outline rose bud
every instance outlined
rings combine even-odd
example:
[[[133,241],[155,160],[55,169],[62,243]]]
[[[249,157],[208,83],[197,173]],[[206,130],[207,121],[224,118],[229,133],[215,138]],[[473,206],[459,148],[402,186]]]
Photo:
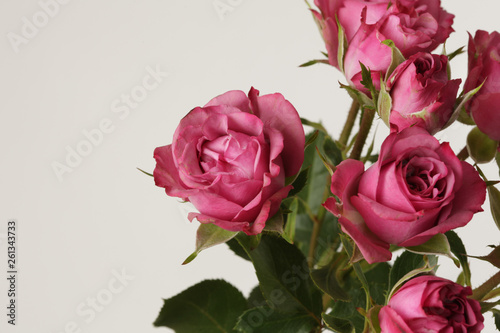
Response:
[[[189,112],[181,121],[175,132],[172,144],[157,148],[154,153],[157,164],[153,174],[157,186],[164,187],[167,194],[191,202],[199,211],[188,215],[189,220],[197,219],[200,223],[212,223],[224,229],[232,231],[242,231],[249,235],[257,234],[262,231],[268,219],[278,212],[281,201],[285,198],[292,187],[285,185],[285,178],[297,174],[301,167],[304,157],[305,136],[299,115],[293,106],[280,94],[274,94],[259,96],[259,92],[252,88],[247,96],[241,91],[230,91],[213,99],[203,107],[198,107]]]
[[[391,133],[382,144],[378,161],[365,171],[363,162],[349,159],[340,163],[332,176],[331,191],[340,200],[339,204],[332,196],[324,204],[325,208],[338,217],[342,230],[352,238],[366,260],[370,263],[391,260],[390,243],[403,247],[421,245],[435,235],[466,225],[475,213],[480,211],[486,195],[486,184],[471,165],[458,159],[447,142],[442,144],[425,130],[419,127],[410,127],[398,133]]]
[[[472,293],[471,288],[462,286],[449,280],[429,275],[414,278],[407,282],[392,296],[387,305],[381,309],[378,316],[382,333],[421,332],[463,332],[473,333],[480,332],[484,326],[484,318],[481,312],[481,307],[478,301],[468,298]]]
[[[480,130],[487,135],[493,140],[500,141],[500,38],[500,34],[495,31],[490,34],[486,31],[478,30],[473,38],[469,33],[468,58],[468,76],[464,85],[464,91],[465,93],[474,89],[484,83],[480,89],[471,99],[466,105],[466,109]]]
[[[392,99],[392,107],[389,119],[391,129],[398,131],[414,125],[425,128],[431,134],[435,134],[447,124],[453,113],[457,94],[461,79],[449,80],[447,73],[448,58],[444,55],[437,55],[426,53],[417,53],[399,65],[390,76],[387,83],[387,88]]]

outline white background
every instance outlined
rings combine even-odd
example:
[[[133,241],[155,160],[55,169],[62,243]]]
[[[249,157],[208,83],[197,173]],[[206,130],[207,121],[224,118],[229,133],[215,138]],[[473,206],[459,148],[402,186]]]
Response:
[[[299,0],[221,0],[233,9],[221,17],[214,7],[214,0],[86,0],[73,0],[59,6],[57,12],[44,23],[39,2],[32,0],[0,0],[0,107],[1,111],[0,134],[0,234],[5,234],[7,221],[14,218],[18,224],[18,314],[16,327],[6,324],[6,246],[4,238],[1,245],[0,306],[0,330],[10,332],[168,332],[151,326],[162,305],[162,298],[167,298],[206,278],[224,278],[247,294],[257,282],[251,264],[235,256],[224,245],[204,251],[192,264],[181,266],[182,261],[193,251],[196,223],[190,224],[185,218],[186,208],[155,186],[153,180],[137,171],[136,166],[152,172],[155,165],[152,155],[155,147],[168,144],[179,121],[189,110],[228,90],[237,89],[247,92],[252,85],[264,94],[280,92],[295,105],[301,116],[317,121],[321,119],[332,133],[339,133],[350,103],[347,94],[338,87],[338,80],[345,82],[337,70],[324,64],[298,69],[299,64],[319,57],[325,48],[305,3]],[[443,7],[456,15],[455,30],[448,42],[449,51],[467,43],[467,31],[499,29],[497,0],[460,1],[443,0]],[[489,244],[498,244],[499,234],[488,212],[477,215],[467,227],[460,230],[470,254],[485,255]],[[55,162],[65,164],[69,149],[76,149],[86,139],[83,133],[97,128],[107,118],[112,128],[71,171],[62,174],[59,180],[53,168]],[[140,90],[148,68],[168,73],[129,114],[114,111],[123,95]],[[43,27],[15,48],[8,39],[9,33],[21,36],[25,18],[32,22],[34,14]],[[451,140],[456,153],[462,148],[467,128],[457,125],[438,135],[441,140]],[[495,272],[489,264],[472,259],[474,287]],[[452,62],[453,76],[465,78],[466,56],[462,55]],[[454,279],[459,271],[444,257],[440,275]],[[88,302],[98,296],[106,303],[91,317]],[[115,281],[113,273],[124,271],[131,278],[123,285]],[[387,134],[383,124],[378,123],[379,138]],[[494,331],[489,314],[486,332]],[[487,175],[499,177],[492,168]],[[87,311],[85,316],[76,309]]]

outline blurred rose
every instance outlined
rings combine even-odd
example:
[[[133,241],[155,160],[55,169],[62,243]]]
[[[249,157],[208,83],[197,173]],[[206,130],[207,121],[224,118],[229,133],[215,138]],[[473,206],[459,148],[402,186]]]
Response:
[[[449,80],[447,73],[448,58],[444,55],[435,55],[427,53],[417,53],[398,66],[388,79],[387,88],[392,98],[392,108],[389,121],[392,128],[398,132],[405,128],[416,125],[425,128],[431,134],[435,134],[445,126],[450,119],[453,112],[457,94],[461,79]]]
[[[451,281],[438,277],[426,275],[415,278],[405,283],[390,299],[388,305],[383,307],[379,313],[379,317],[382,333],[443,332],[467,332],[471,333],[480,332],[484,327],[483,322],[484,320],[479,302],[468,298],[472,293],[471,288],[462,286]]]
[[[453,16],[442,9],[440,0],[401,0],[397,1],[383,0],[314,0],[319,11],[313,10],[313,14],[323,36],[331,65],[340,68],[337,57],[339,44],[337,18],[345,33],[348,45],[348,50],[345,56],[345,61],[351,64],[349,73],[345,73],[349,83],[353,82],[356,87],[359,80],[353,77],[358,71],[354,71],[354,64],[361,62],[373,72],[378,71],[378,77],[386,71],[390,64],[391,50],[381,51],[389,47],[373,45],[387,39],[391,39],[406,58],[418,52],[430,52],[447,39],[452,31]],[[354,59],[349,59],[352,55],[348,53],[356,53]],[[376,76],[373,83],[378,84]],[[357,53],[356,48],[363,51]],[[355,36],[359,36],[354,43]],[[373,63],[378,65],[372,68]]]
[[[252,88],[247,96],[241,91],[230,91],[213,99],[203,107],[198,107],[189,112],[181,121],[175,132],[172,145],[156,148],[154,155],[157,163],[154,173],[156,186],[164,187],[168,195],[178,197],[191,202],[200,212],[187,215],[190,220],[196,219],[202,223],[212,223],[229,231],[242,231],[250,235],[257,234],[262,231],[268,218],[277,213],[282,199],[286,198],[291,186],[285,186],[285,178],[296,174],[301,167],[304,157],[304,132],[297,110],[280,94],[260,96],[258,91]]]
[[[464,92],[467,92],[479,86],[485,81],[485,83],[476,95],[467,103],[466,108],[481,131],[486,134],[492,139],[496,141],[500,141],[500,40],[500,34],[495,31],[490,34],[486,31],[478,30],[473,38],[469,33],[468,58],[468,76],[464,85]]]
[[[366,260],[370,263],[390,260],[392,253],[388,250],[391,243],[401,246],[413,246],[420,245],[436,235],[467,224],[475,213],[480,211],[486,195],[486,185],[471,165],[458,159],[447,143],[441,143],[421,127],[410,127],[398,133],[391,133],[383,143],[378,161],[364,172],[363,162],[348,159],[339,164],[332,177],[331,192],[341,200],[338,204],[334,198],[329,198],[323,205],[331,212],[338,217],[343,231],[351,236]]]

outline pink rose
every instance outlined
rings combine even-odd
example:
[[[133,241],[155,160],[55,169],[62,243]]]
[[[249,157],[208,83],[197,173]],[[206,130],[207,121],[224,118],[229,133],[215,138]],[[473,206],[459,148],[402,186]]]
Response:
[[[387,83],[387,89],[390,93],[392,100],[392,108],[389,120],[391,127],[398,132],[405,128],[416,125],[425,128],[431,134],[435,134],[445,126],[450,119],[453,112],[457,94],[461,79],[449,80],[447,73],[448,58],[444,55],[435,55],[427,53],[417,53],[398,66],[390,76]]]
[[[314,0],[320,12],[312,10],[318,24],[327,48],[330,64],[340,69],[337,57],[339,44],[337,18],[345,33],[349,47],[359,30],[371,25],[380,40],[391,39],[406,58],[417,52],[430,52],[447,39],[452,31],[453,16],[442,9],[440,0],[401,0],[397,1],[385,0]],[[374,64],[380,60],[373,54],[367,54],[362,57],[358,55],[357,59],[374,71],[380,71],[380,69],[371,68],[367,63],[370,57]],[[374,39],[368,39],[367,43],[372,43]],[[349,55],[345,55],[347,61]],[[387,70],[388,64],[383,71]]]
[[[154,155],[157,163],[154,173],[156,186],[164,187],[168,195],[178,197],[191,202],[200,212],[187,215],[190,220],[196,219],[202,223],[212,223],[229,231],[242,231],[249,235],[257,234],[262,231],[268,219],[278,211],[282,199],[286,198],[291,186],[285,186],[285,177],[293,176],[300,170],[304,157],[304,131],[297,110],[280,94],[274,94],[259,96],[259,92],[252,88],[247,96],[243,91],[230,91],[213,99],[203,107],[198,107],[189,112],[181,121],[175,132],[172,145],[156,148]]]
[[[388,305],[383,307],[379,314],[379,319],[382,333],[390,333],[447,332],[467,332],[471,333],[480,332],[484,326],[484,318],[478,301],[468,298],[472,293],[471,288],[462,286],[451,281],[438,277],[426,275],[417,277],[405,283],[390,299]]]
[[[388,38],[392,40],[406,58],[418,52],[430,52],[445,41],[453,31],[452,27],[454,15],[448,13],[442,9],[440,0],[400,0],[394,2],[381,22],[378,30]]]
[[[492,139],[496,141],[500,141],[500,40],[500,34],[495,31],[490,34],[486,31],[478,30],[473,38],[469,33],[468,58],[469,56],[468,71],[469,73],[464,85],[464,93],[472,90],[486,81],[477,94],[467,103],[466,108],[481,131],[486,134]]]
[[[349,84],[358,90],[368,94],[368,89],[361,83],[362,79],[362,71],[360,63],[362,63],[365,67],[371,71],[372,82],[378,91],[380,88],[380,81],[384,76],[391,63],[392,55],[392,51],[390,47],[382,43],[386,38],[377,30],[375,25],[366,24],[363,20],[360,27],[350,42],[345,55],[344,68],[344,74]]]
[[[441,143],[421,127],[410,127],[398,133],[391,133],[382,144],[379,160],[365,171],[363,162],[348,159],[339,164],[332,177],[331,192],[341,200],[338,204],[334,198],[329,198],[323,205],[338,218],[343,231],[352,237],[366,260],[370,263],[390,260],[392,255],[388,248],[391,243],[400,246],[413,246],[420,245],[436,235],[467,224],[475,213],[480,211],[486,195],[486,185],[471,165],[458,159],[447,143]]]

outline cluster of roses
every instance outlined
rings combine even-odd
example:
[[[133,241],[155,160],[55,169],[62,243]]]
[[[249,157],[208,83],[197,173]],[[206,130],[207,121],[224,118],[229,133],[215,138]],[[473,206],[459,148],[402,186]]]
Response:
[[[326,44],[329,63],[344,73],[354,96],[364,108],[374,108],[391,129],[391,133],[382,144],[377,162],[365,170],[363,161],[347,159],[337,165],[331,179],[331,191],[334,196],[326,200],[323,206],[337,217],[343,231],[350,236],[368,264],[391,260],[390,244],[407,247],[422,245],[434,236],[465,225],[480,211],[486,195],[486,185],[472,165],[458,158],[447,143],[440,143],[433,135],[453,122],[461,112],[493,141],[500,141],[500,34],[477,31],[474,37],[470,36],[468,49],[469,71],[462,94],[457,98],[461,79],[448,79],[448,56],[429,53],[447,39],[452,31],[453,16],[442,9],[439,0],[315,0],[318,11],[312,11]],[[230,91],[213,99],[203,107],[194,108],[180,122],[171,145],[157,148],[154,154],[157,164],[154,173],[156,185],[165,188],[167,194],[191,202],[199,211],[189,214],[189,219],[214,224],[226,230],[254,235],[261,233],[272,216],[278,213],[282,201],[292,188],[289,180],[299,172],[303,164],[305,143],[303,126],[296,110],[280,93],[259,96],[259,92],[252,88],[248,95],[240,91]],[[396,292],[379,314],[381,332],[479,332],[483,327],[483,319],[478,301],[467,298],[472,290],[441,278],[427,275],[412,279]]]

